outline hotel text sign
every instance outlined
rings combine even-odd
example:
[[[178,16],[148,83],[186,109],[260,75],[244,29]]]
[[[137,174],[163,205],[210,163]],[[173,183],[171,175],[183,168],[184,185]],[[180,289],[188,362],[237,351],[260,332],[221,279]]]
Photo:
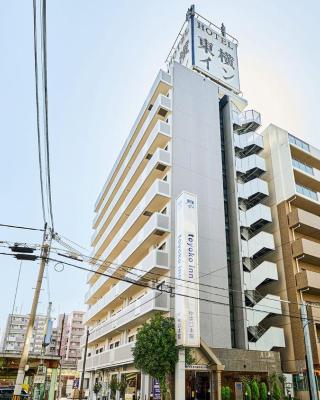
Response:
[[[221,35],[198,19],[189,19],[186,28],[182,34],[169,63],[170,65],[174,61],[178,62],[187,67],[192,67],[228,86],[236,92],[240,92],[239,72],[238,68],[237,49],[237,43],[225,36]]]
[[[199,301],[199,282],[198,259],[198,237],[197,214],[197,199],[195,195],[183,191],[176,201],[175,262],[175,272],[176,282],[175,293],[175,319],[176,325],[177,345],[188,347],[200,347]]]

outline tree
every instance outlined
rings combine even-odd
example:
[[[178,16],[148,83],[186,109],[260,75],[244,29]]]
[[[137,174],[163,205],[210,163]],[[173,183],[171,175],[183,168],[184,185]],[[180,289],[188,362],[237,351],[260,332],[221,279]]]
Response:
[[[260,395],[259,391],[259,387],[257,381],[254,379],[251,384],[252,395],[252,399],[255,400],[259,400]]]
[[[168,386],[167,381],[171,373],[173,373],[175,366],[178,360],[178,349],[176,345],[176,341],[175,326],[173,318],[168,318],[164,317],[157,313],[150,321],[145,323],[139,331],[136,338],[136,343],[133,350],[134,364],[136,368],[140,369],[145,373],[150,375],[159,381],[162,398],[165,399],[168,391]]]
[[[109,384],[109,388],[111,393],[110,394],[111,399],[115,399],[116,395],[116,391],[118,390],[118,384],[116,376],[113,375]]]
[[[261,382],[260,387],[260,399],[263,400],[267,400],[268,396],[268,392],[266,383],[265,382]]]
[[[94,385],[94,386],[93,390],[96,395],[99,393],[102,387],[101,383],[100,382],[96,382]]]

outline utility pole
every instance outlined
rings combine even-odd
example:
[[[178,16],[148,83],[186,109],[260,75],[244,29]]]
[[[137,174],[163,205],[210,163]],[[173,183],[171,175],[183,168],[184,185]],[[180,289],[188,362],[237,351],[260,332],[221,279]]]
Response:
[[[62,323],[60,336],[60,340],[58,354],[60,357],[59,366],[59,370],[58,389],[59,399],[61,396],[61,371],[62,367],[61,362],[61,351],[64,328],[65,318],[65,313],[63,314]]]
[[[79,400],[82,400],[83,386],[85,371],[86,361],[87,355],[87,351],[89,334],[89,330],[87,327],[86,337],[85,348],[84,353],[83,364],[82,368],[81,379],[79,395]]]
[[[17,376],[15,385],[14,394],[13,400],[19,400],[25,375],[25,369],[28,361],[28,357],[30,345],[37,309],[45,268],[47,262],[47,258],[49,254],[51,241],[51,233],[47,231],[47,224],[45,224],[44,231],[43,241],[41,249],[40,264],[37,281],[32,304],[29,321],[27,327],[24,343]]]
[[[313,359],[310,336],[308,316],[307,315],[307,306],[305,302],[302,297],[301,308],[301,316],[303,327],[305,345],[306,357],[306,364],[308,376],[310,397],[310,400],[318,400],[318,396],[316,383],[314,371]]]

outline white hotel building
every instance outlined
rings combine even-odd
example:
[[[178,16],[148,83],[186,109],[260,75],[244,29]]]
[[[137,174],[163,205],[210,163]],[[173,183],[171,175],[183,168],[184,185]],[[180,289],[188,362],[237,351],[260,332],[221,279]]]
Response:
[[[285,266],[278,262],[281,244],[273,178],[279,167],[270,161],[270,128],[265,132],[269,148],[264,150],[264,135],[260,132],[261,120],[259,112],[247,109],[247,102],[241,94],[239,84],[236,40],[201,17],[191,8],[188,12],[185,25],[169,57],[167,72],[160,70],[113,168],[95,204],[94,233],[92,239],[93,257],[102,261],[94,263],[87,279],[89,287],[85,297],[88,309],[84,316],[84,322],[90,330],[86,364],[86,394],[92,399],[94,382],[101,382],[102,388],[98,395],[101,399],[108,395],[107,383],[114,374],[119,380],[126,376],[128,386],[125,394],[117,393],[118,397],[149,399],[153,389],[153,380],[134,367],[132,353],[138,328],[156,312],[175,317],[175,293],[188,283],[175,279],[176,200],[183,191],[196,194],[198,219],[199,316],[200,346],[193,350],[198,365],[186,366],[181,352],[176,371],[175,399],[193,399],[196,390],[198,400],[213,398],[219,399],[221,382],[232,386],[243,374],[267,376],[271,372],[280,371],[280,352],[284,353],[289,334],[285,334],[281,323],[284,310],[282,298],[287,299],[283,283]],[[156,289],[161,282],[165,288],[172,288],[173,295]],[[106,272],[110,277],[100,275],[95,272]],[[77,367],[82,370],[82,359]]]

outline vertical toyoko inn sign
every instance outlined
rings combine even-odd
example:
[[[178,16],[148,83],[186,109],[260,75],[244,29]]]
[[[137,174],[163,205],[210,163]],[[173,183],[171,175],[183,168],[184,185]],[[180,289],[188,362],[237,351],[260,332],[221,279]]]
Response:
[[[176,201],[175,251],[175,317],[177,341],[177,345],[187,347],[200,347],[200,342],[199,302],[199,279],[198,256],[198,233],[197,200],[196,195],[183,191]]]
[[[178,62],[187,67],[192,68],[207,75],[218,82],[228,87],[236,93],[240,93],[240,87],[238,66],[237,51],[238,43],[236,39],[226,33],[223,24],[220,29],[207,21],[194,12],[194,6],[188,10],[185,26],[178,38],[168,58],[169,67],[174,61]]]

